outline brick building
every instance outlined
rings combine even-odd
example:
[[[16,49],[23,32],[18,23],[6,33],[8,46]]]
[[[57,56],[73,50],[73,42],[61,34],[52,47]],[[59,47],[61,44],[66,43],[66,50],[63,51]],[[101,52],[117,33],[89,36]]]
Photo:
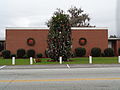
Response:
[[[47,48],[47,42],[48,30],[50,29],[46,28],[14,28],[10,27],[12,28],[6,28],[6,49],[11,51],[12,54],[15,54],[18,49],[22,48],[26,50],[30,49],[34,49],[36,51],[36,55],[38,53],[42,53],[44,56],[45,58],[45,51]],[[72,28],[72,50],[74,53],[75,48],[82,47],[86,48],[86,56],[88,56],[89,55],[92,48],[97,47],[101,48],[102,51],[106,48],[108,47],[108,32],[107,28]],[[80,44],[80,38],[82,38],[86,39],[86,45],[84,45],[84,46]],[[30,38],[34,39],[34,43],[33,47],[32,45],[28,45],[28,39],[30,39]]]
[[[118,56],[118,50],[120,47],[120,38],[108,38],[108,48],[113,48],[116,56],[117,54]]]

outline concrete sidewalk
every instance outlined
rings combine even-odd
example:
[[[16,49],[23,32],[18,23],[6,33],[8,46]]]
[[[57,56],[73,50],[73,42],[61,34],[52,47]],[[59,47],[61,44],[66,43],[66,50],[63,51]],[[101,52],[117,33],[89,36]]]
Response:
[[[12,66],[6,66],[8,65],[4,66],[5,67],[1,66],[0,67],[3,67],[2,69],[57,69],[62,68],[60,69],[65,68],[105,68],[116,67],[120,67],[120,64],[68,64],[70,65],[66,64],[60,64],[62,65],[58,64],[54,64],[50,65],[12,65],[14,66],[10,65]]]

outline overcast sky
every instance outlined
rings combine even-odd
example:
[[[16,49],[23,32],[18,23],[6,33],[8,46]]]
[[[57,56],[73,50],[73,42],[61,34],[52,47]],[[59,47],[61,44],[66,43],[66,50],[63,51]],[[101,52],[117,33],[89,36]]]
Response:
[[[53,14],[53,12],[57,9],[55,8],[60,8],[64,10],[64,11],[68,10],[71,6],[76,6],[77,8],[81,8],[87,13],[88,13],[91,18],[91,25],[94,25],[98,27],[108,27],[109,31],[109,35],[113,35],[116,34],[116,0],[0,0],[0,39],[6,38],[5,37],[5,28],[8,27],[46,27],[45,22],[50,19],[50,18]]]

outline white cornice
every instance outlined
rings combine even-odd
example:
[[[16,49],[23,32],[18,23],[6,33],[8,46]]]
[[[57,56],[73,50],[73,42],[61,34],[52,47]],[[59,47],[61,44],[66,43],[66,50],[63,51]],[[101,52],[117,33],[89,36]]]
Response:
[[[107,30],[109,28],[103,27],[73,27],[70,29],[77,30],[81,30],[79,29],[84,30],[97,30],[95,29],[99,30],[103,30],[101,29],[105,30],[106,29]],[[38,30],[43,29],[50,29],[47,27],[6,27],[7,30],[10,29],[14,30],[19,29],[25,29],[23,30],[28,29],[34,29]]]
[[[108,38],[108,40],[120,40],[120,38]]]
[[[25,29],[23,30],[28,29],[50,29],[47,27],[6,27],[6,29],[13,29],[11,30],[18,29]]]
[[[105,27],[73,27],[70,29],[77,30],[81,30],[79,29],[86,30],[95,30],[98,29],[96,30],[101,29],[99,30],[105,29],[109,29]]]

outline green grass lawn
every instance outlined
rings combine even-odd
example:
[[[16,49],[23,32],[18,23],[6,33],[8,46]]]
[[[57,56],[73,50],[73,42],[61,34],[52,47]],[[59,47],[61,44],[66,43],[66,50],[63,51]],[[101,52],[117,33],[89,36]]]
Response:
[[[15,65],[28,65],[29,63],[29,59],[16,59],[15,63],[17,64]],[[0,65],[12,65],[12,60],[10,59],[4,59],[0,58]]]
[[[118,64],[118,57],[94,57],[93,60],[93,64]]]
[[[28,59],[16,59],[15,61],[15,65],[30,65],[30,60]],[[59,64],[59,62],[48,62],[46,61],[51,59],[49,58],[41,58],[41,60],[40,58],[41,62],[36,63],[33,61],[34,66],[35,65],[46,64]],[[10,59],[6,59],[0,58],[0,65],[12,65],[12,60]]]
[[[89,58],[87,57],[83,57],[79,58],[72,58],[71,57],[70,62],[64,62],[64,64],[88,64],[89,62]]]
[[[0,65],[11,65],[12,62],[11,59],[4,59],[0,58]]]
[[[92,58],[93,62],[92,60],[93,64],[118,64],[118,57],[94,57]],[[89,64],[89,58],[87,57],[83,57],[79,58],[73,58],[69,59],[73,61],[70,62],[63,62],[66,64]]]
[[[93,57],[93,64],[118,64],[118,58],[116,57]],[[83,57],[79,58],[71,58],[69,62],[63,62],[63,64],[89,64],[89,58],[87,57]],[[50,64],[59,64],[59,62],[48,62],[46,61],[51,59],[49,58],[41,58],[41,60],[40,58],[41,62],[35,63],[35,61],[33,65],[37,65]],[[15,61],[16,65],[29,65],[30,62],[29,59],[16,59],[16,63]],[[10,59],[6,59],[0,58],[0,65],[12,65],[12,60]]]

